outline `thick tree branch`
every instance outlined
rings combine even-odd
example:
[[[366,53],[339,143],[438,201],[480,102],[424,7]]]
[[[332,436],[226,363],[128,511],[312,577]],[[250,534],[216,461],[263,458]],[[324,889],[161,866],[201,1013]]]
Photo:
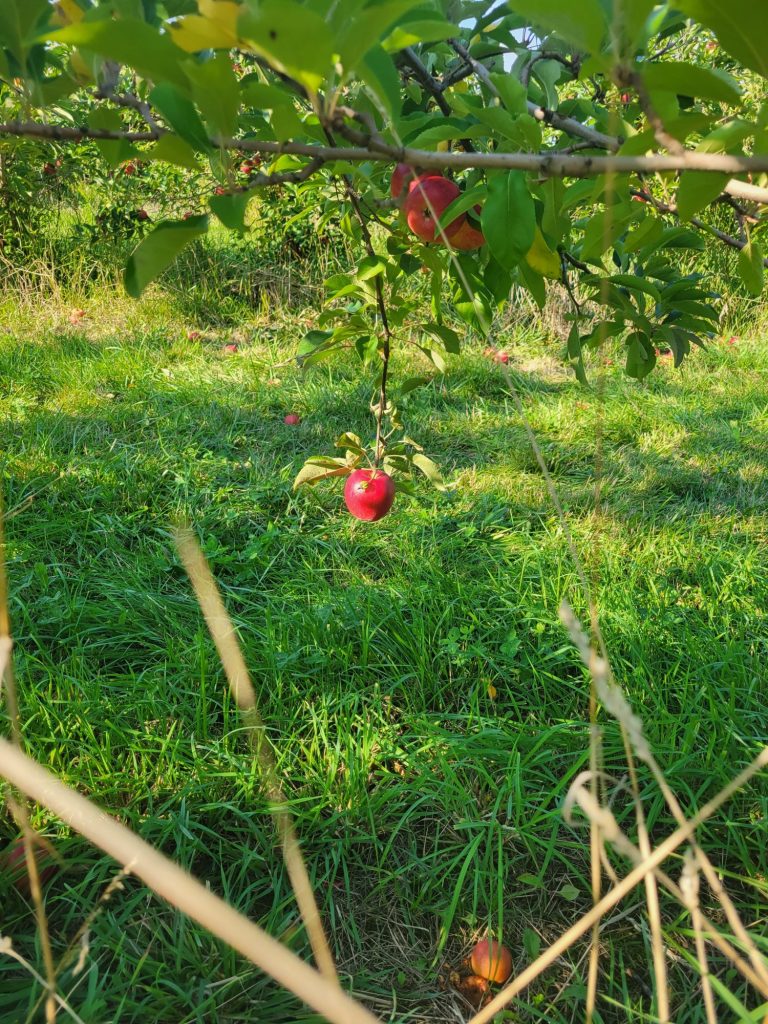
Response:
[[[371,138],[340,122],[334,122],[333,129],[354,139],[355,146],[337,148],[310,143],[282,142],[226,137],[212,138],[211,143],[219,148],[272,155],[288,155],[304,156],[326,163],[333,161],[407,163],[426,169],[449,169],[457,171],[475,168],[487,170],[516,169],[547,176],[592,177],[607,173],[658,173],[691,170],[737,174],[768,173],[768,154],[749,156],[685,151],[679,155],[653,154],[648,156],[563,154],[556,150],[541,154],[518,152],[488,152],[484,153],[438,152],[388,144],[379,138]],[[161,131],[136,132],[103,130],[86,127],[69,127],[35,123],[9,122],[0,125],[0,135],[33,137],[61,141],[105,140],[144,142],[154,142],[165,133]],[[757,194],[765,192],[768,202],[768,192],[740,182],[733,193],[749,190],[749,198],[757,201]]]

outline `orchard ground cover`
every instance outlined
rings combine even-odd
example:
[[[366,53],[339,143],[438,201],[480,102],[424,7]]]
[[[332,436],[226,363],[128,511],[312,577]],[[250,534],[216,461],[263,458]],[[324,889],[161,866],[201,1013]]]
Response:
[[[315,313],[271,312],[232,332],[156,289],[135,305],[106,290],[35,305],[5,298],[0,356],[8,566],[25,739],[29,753],[126,822],[303,955],[308,949],[239,721],[194,597],[173,549],[169,526],[181,515],[193,524],[234,618],[275,748],[334,952],[350,989],[385,1020],[452,1020],[469,1010],[450,986],[450,973],[487,929],[504,938],[517,970],[590,905],[588,833],[562,822],[562,797],[588,762],[588,679],[557,616],[564,595],[582,615],[566,540],[504,380],[474,339],[451,363],[451,387],[436,382],[408,397],[407,422],[457,487],[446,496],[420,486],[376,526],[358,523],[343,510],[341,481],[294,493],[290,485],[303,460],[343,429],[366,430],[368,392],[351,361],[300,373],[290,356]],[[558,345],[533,330],[509,329],[499,337],[596,589],[601,620],[616,670],[675,791],[687,807],[699,807],[765,739],[768,578],[768,343],[755,323],[697,353],[680,371],[665,364],[642,386],[598,361],[594,389],[581,387],[562,367]],[[85,1021],[210,1021],[316,1019],[263,976],[129,878],[92,923],[86,971],[64,970],[61,988]],[[744,917],[760,934],[767,901],[764,780],[755,782],[702,830]],[[640,893],[605,923],[599,1009],[602,1020],[648,1020],[652,1005],[648,930]],[[33,819],[62,855],[65,869],[47,888],[46,905],[56,955],[60,955],[117,871],[111,861],[38,810]],[[584,945],[576,946],[515,1005],[513,1020],[571,1021],[584,990]],[[686,961],[693,943],[686,914],[664,902],[675,1021],[705,1020]],[[13,960],[0,959],[0,1020],[39,1020],[41,990]],[[20,893],[3,891],[3,932],[39,967],[33,916]],[[668,814],[643,777],[651,836],[670,831]],[[605,730],[606,770],[623,771],[621,739],[609,722]],[[761,1020],[730,968],[713,959],[718,979]],[[602,511],[595,513],[595,437],[602,435]],[[613,811],[629,822],[632,807],[618,792]],[[68,323],[73,307],[86,311],[79,325]]]

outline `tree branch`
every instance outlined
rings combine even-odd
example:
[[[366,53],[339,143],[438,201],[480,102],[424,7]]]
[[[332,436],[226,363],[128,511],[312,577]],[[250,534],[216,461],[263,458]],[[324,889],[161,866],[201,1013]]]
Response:
[[[406,163],[426,169],[449,169],[457,171],[475,168],[484,170],[517,169],[546,176],[591,177],[609,173],[658,173],[691,170],[737,174],[768,173],[768,154],[751,156],[705,153],[686,150],[680,154],[582,156],[562,153],[557,150],[541,154],[521,152],[488,152],[484,153],[440,152],[393,145],[359,132],[337,120],[332,127],[342,135],[354,137],[355,146],[337,148],[310,143],[282,142],[226,137],[217,137],[210,140],[213,145],[223,149],[266,154],[306,156],[326,163],[336,161]],[[153,142],[166,133],[161,130],[144,132],[112,131],[83,127],[69,127],[35,123],[9,122],[0,125],[0,135],[34,137],[60,141],[109,140],[118,141]],[[751,199],[757,200],[757,193],[768,192],[739,182],[738,191],[749,189]]]
[[[730,247],[739,251],[746,247],[746,241],[730,235],[696,217],[692,217],[689,222],[697,228],[711,234]],[[679,213],[676,206],[661,202],[645,191],[637,189],[629,189],[632,195],[642,199],[660,212],[666,213],[679,218]],[[768,257],[763,260],[763,266],[768,267]]]

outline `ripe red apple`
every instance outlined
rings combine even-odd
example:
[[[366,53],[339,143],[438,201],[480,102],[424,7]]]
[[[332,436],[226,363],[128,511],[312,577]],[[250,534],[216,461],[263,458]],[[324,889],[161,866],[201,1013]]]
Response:
[[[442,176],[425,174],[418,177],[411,186],[404,206],[407,222],[411,231],[424,242],[434,242],[437,235],[436,218],[440,217],[445,210],[460,194],[460,190],[456,184]],[[450,226],[457,232],[467,217],[462,213]]]
[[[481,230],[475,228],[466,216],[463,220],[459,218],[447,227],[445,233],[453,249],[468,251],[480,248],[487,243]],[[477,204],[474,209],[475,213],[479,214],[482,208]]]
[[[28,896],[31,888],[25,853],[23,839],[18,839],[0,855],[0,876],[14,886],[22,894]],[[43,846],[35,844],[35,855],[40,882],[42,885],[56,873],[57,866],[50,852]]]
[[[245,175],[250,175],[254,168],[250,161],[244,161],[240,166],[240,172]]]
[[[227,189],[222,186],[217,186],[214,191],[215,195],[223,195],[227,193]]]
[[[629,93],[626,92],[621,94],[621,100],[622,104],[627,105],[631,102],[631,97]]]
[[[415,176],[414,168],[407,164],[398,162],[392,174],[390,186],[391,196],[398,201],[398,205],[405,201],[405,194]]]
[[[145,221],[149,220],[149,215],[147,211],[142,208],[137,211],[137,217],[139,221]]]
[[[346,506],[352,516],[363,521],[379,521],[390,511],[395,498],[395,484],[391,477],[381,470],[360,469],[352,472],[347,478],[344,490],[344,498]]]
[[[202,334],[199,330],[194,329],[187,331],[187,339],[192,342],[200,340],[202,336]]]
[[[495,362],[503,363],[504,364],[508,364],[509,360],[509,355],[506,351],[502,350],[495,353],[493,358]]]
[[[512,968],[512,956],[508,949],[494,940],[482,939],[474,948],[471,955],[471,968],[475,974],[490,981],[502,984],[509,978]]]
[[[43,173],[49,176],[53,176],[56,175],[57,171],[55,164],[48,162],[43,165]]]
[[[237,344],[233,343],[228,343],[224,345],[224,352],[228,354],[235,354],[238,352],[238,348]]]
[[[294,413],[289,413],[284,418],[284,423],[287,425],[298,425],[301,423],[301,419],[299,415]]]
[[[128,176],[131,176],[135,174],[137,170],[137,165],[133,162],[129,162],[123,166],[123,173]]]

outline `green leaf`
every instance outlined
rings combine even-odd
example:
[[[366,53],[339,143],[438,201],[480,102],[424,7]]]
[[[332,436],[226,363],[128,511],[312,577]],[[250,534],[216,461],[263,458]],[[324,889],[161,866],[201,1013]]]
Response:
[[[656,363],[656,358],[654,348],[647,336],[641,332],[636,332],[627,337],[627,356],[625,369],[628,376],[641,380],[650,373]]]
[[[444,483],[439,467],[433,461],[423,454],[417,453],[412,456],[411,460],[414,466],[422,472],[437,489],[444,492],[448,489]]]
[[[321,15],[294,0],[248,0],[238,22],[238,32],[254,52],[268,60],[276,70],[290,75],[315,93],[332,68],[333,54],[337,47],[328,25]]]
[[[399,120],[402,103],[402,97],[400,87],[400,78],[392,58],[381,46],[375,46],[369,50],[359,62],[358,73],[361,78],[373,93],[386,112],[395,121]]]
[[[209,198],[209,206],[220,222],[226,227],[232,230],[241,231],[245,230],[245,215],[248,204],[253,197],[253,193],[245,192],[239,192],[231,194],[214,195]]]
[[[383,42],[384,49],[390,52],[397,52],[407,47],[420,43],[429,42],[433,43],[460,35],[460,29],[455,25],[436,16],[428,17],[423,16],[412,19],[403,19],[389,34]]]
[[[354,468],[343,459],[336,459],[324,457],[315,457],[307,460],[295,479],[293,485],[294,490],[305,484],[310,486],[329,478],[348,475]]]
[[[194,105],[183,92],[171,84],[163,82],[155,87],[150,94],[150,102],[163,116],[180,137],[196,150],[207,152],[211,148],[205,127]]]
[[[490,77],[496,87],[502,102],[508,112],[515,115],[527,113],[527,91],[518,78],[511,74],[490,73]]]
[[[124,275],[124,282],[126,290],[131,297],[138,299],[146,287],[173,263],[180,252],[186,245],[207,232],[209,224],[207,215],[198,215],[185,220],[176,222],[167,220],[159,223],[151,233],[145,237],[130,256]]]
[[[570,901],[574,901],[580,896],[580,891],[573,885],[569,883],[563,885],[559,891],[559,895],[564,899]]]
[[[294,96],[276,85],[269,85],[260,81],[254,76],[248,76],[240,81],[243,98],[246,105],[262,110],[271,110],[278,106],[294,107]]]
[[[232,68],[231,61],[228,53],[219,53],[213,59],[201,62],[193,60],[185,62],[184,69],[190,81],[195,102],[202,114],[210,130],[210,134],[228,136],[235,134],[240,103],[240,86]]]
[[[580,50],[593,54],[599,54],[603,40],[608,30],[605,14],[599,0],[579,0],[575,3],[568,0],[509,0],[509,6],[512,10],[529,18],[532,23],[554,33]]]
[[[472,210],[484,200],[487,194],[487,190],[484,185],[479,185],[461,193],[442,213],[439,219],[439,224],[443,229],[467,211]]]
[[[700,211],[706,207],[720,195],[729,179],[729,175],[709,172],[687,171],[682,174],[677,194],[676,205],[681,220],[688,221]]]
[[[4,44],[10,50],[21,66],[25,68],[27,48],[34,43],[34,30],[45,11],[50,9],[47,0],[1,0],[0,5],[0,49]]]
[[[523,171],[513,171],[492,173],[488,179],[488,196],[481,213],[481,228],[492,254],[502,267],[510,269],[524,258],[534,241],[536,225],[535,208]]]
[[[676,0],[674,7],[712,30],[716,34],[721,45],[733,56],[750,68],[768,78],[768,5],[754,0],[682,0]]]
[[[682,62],[670,62],[661,63],[643,63],[637,66],[645,85],[651,92],[660,90],[732,104],[738,104],[741,96],[741,88],[737,80],[725,71]]]
[[[105,160],[111,167],[116,167],[137,153],[137,149],[129,142],[125,140],[113,141],[104,140],[95,142],[97,147]],[[120,115],[117,111],[103,107],[98,107],[90,112],[88,118],[89,126],[94,129],[116,132],[123,130],[123,125]]]
[[[543,310],[546,303],[546,284],[543,276],[526,262],[521,262],[518,266],[518,273],[522,282],[534,299],[539,308]]]
[[[579,382],[586,385],[588,381],[583,361],[582,342],[580,335],[578,324],[574,322],[571,327],[567,342],[567,353],[569,361]]]
[[[764,283],[764,266],[762,249],[758,243],[750,239],[744,248],[739,252],[738,263],[740,275],[748,291],[756,296],[761,294]]]
[[[195,171],[199,171],[200,167],[193,148],[185,141],[177,135],[167,133],[160,138],[151,150],[144,151],[142,155],[144,158],[161,161]]]
[[[456,332],[444,325],[433,323],[427,323],[422,325],[422,330],[434,338],[442,343],[446,351],[452,354],[460,354],[460,339]]]
[[[346,21],[334,42],[333,48],[339,55],[340,61],[345,70],[349,71],[357,67],[359,61],[372,48],[381,41],[386,34],[405,13],[424,2],[421,0],[384,0],[384,2],[370,5]]]
[[[188,88],[187,79],[181,67],[181,61],[186,59],[186,54],[172,43],[170,39],[145,22],[130,18],[123,18],[118,20],[83,21],[46,35],[47,40],[81,46],[106,58],[131,67],[146,77],[162,82],[171,82],[184,91]]]

